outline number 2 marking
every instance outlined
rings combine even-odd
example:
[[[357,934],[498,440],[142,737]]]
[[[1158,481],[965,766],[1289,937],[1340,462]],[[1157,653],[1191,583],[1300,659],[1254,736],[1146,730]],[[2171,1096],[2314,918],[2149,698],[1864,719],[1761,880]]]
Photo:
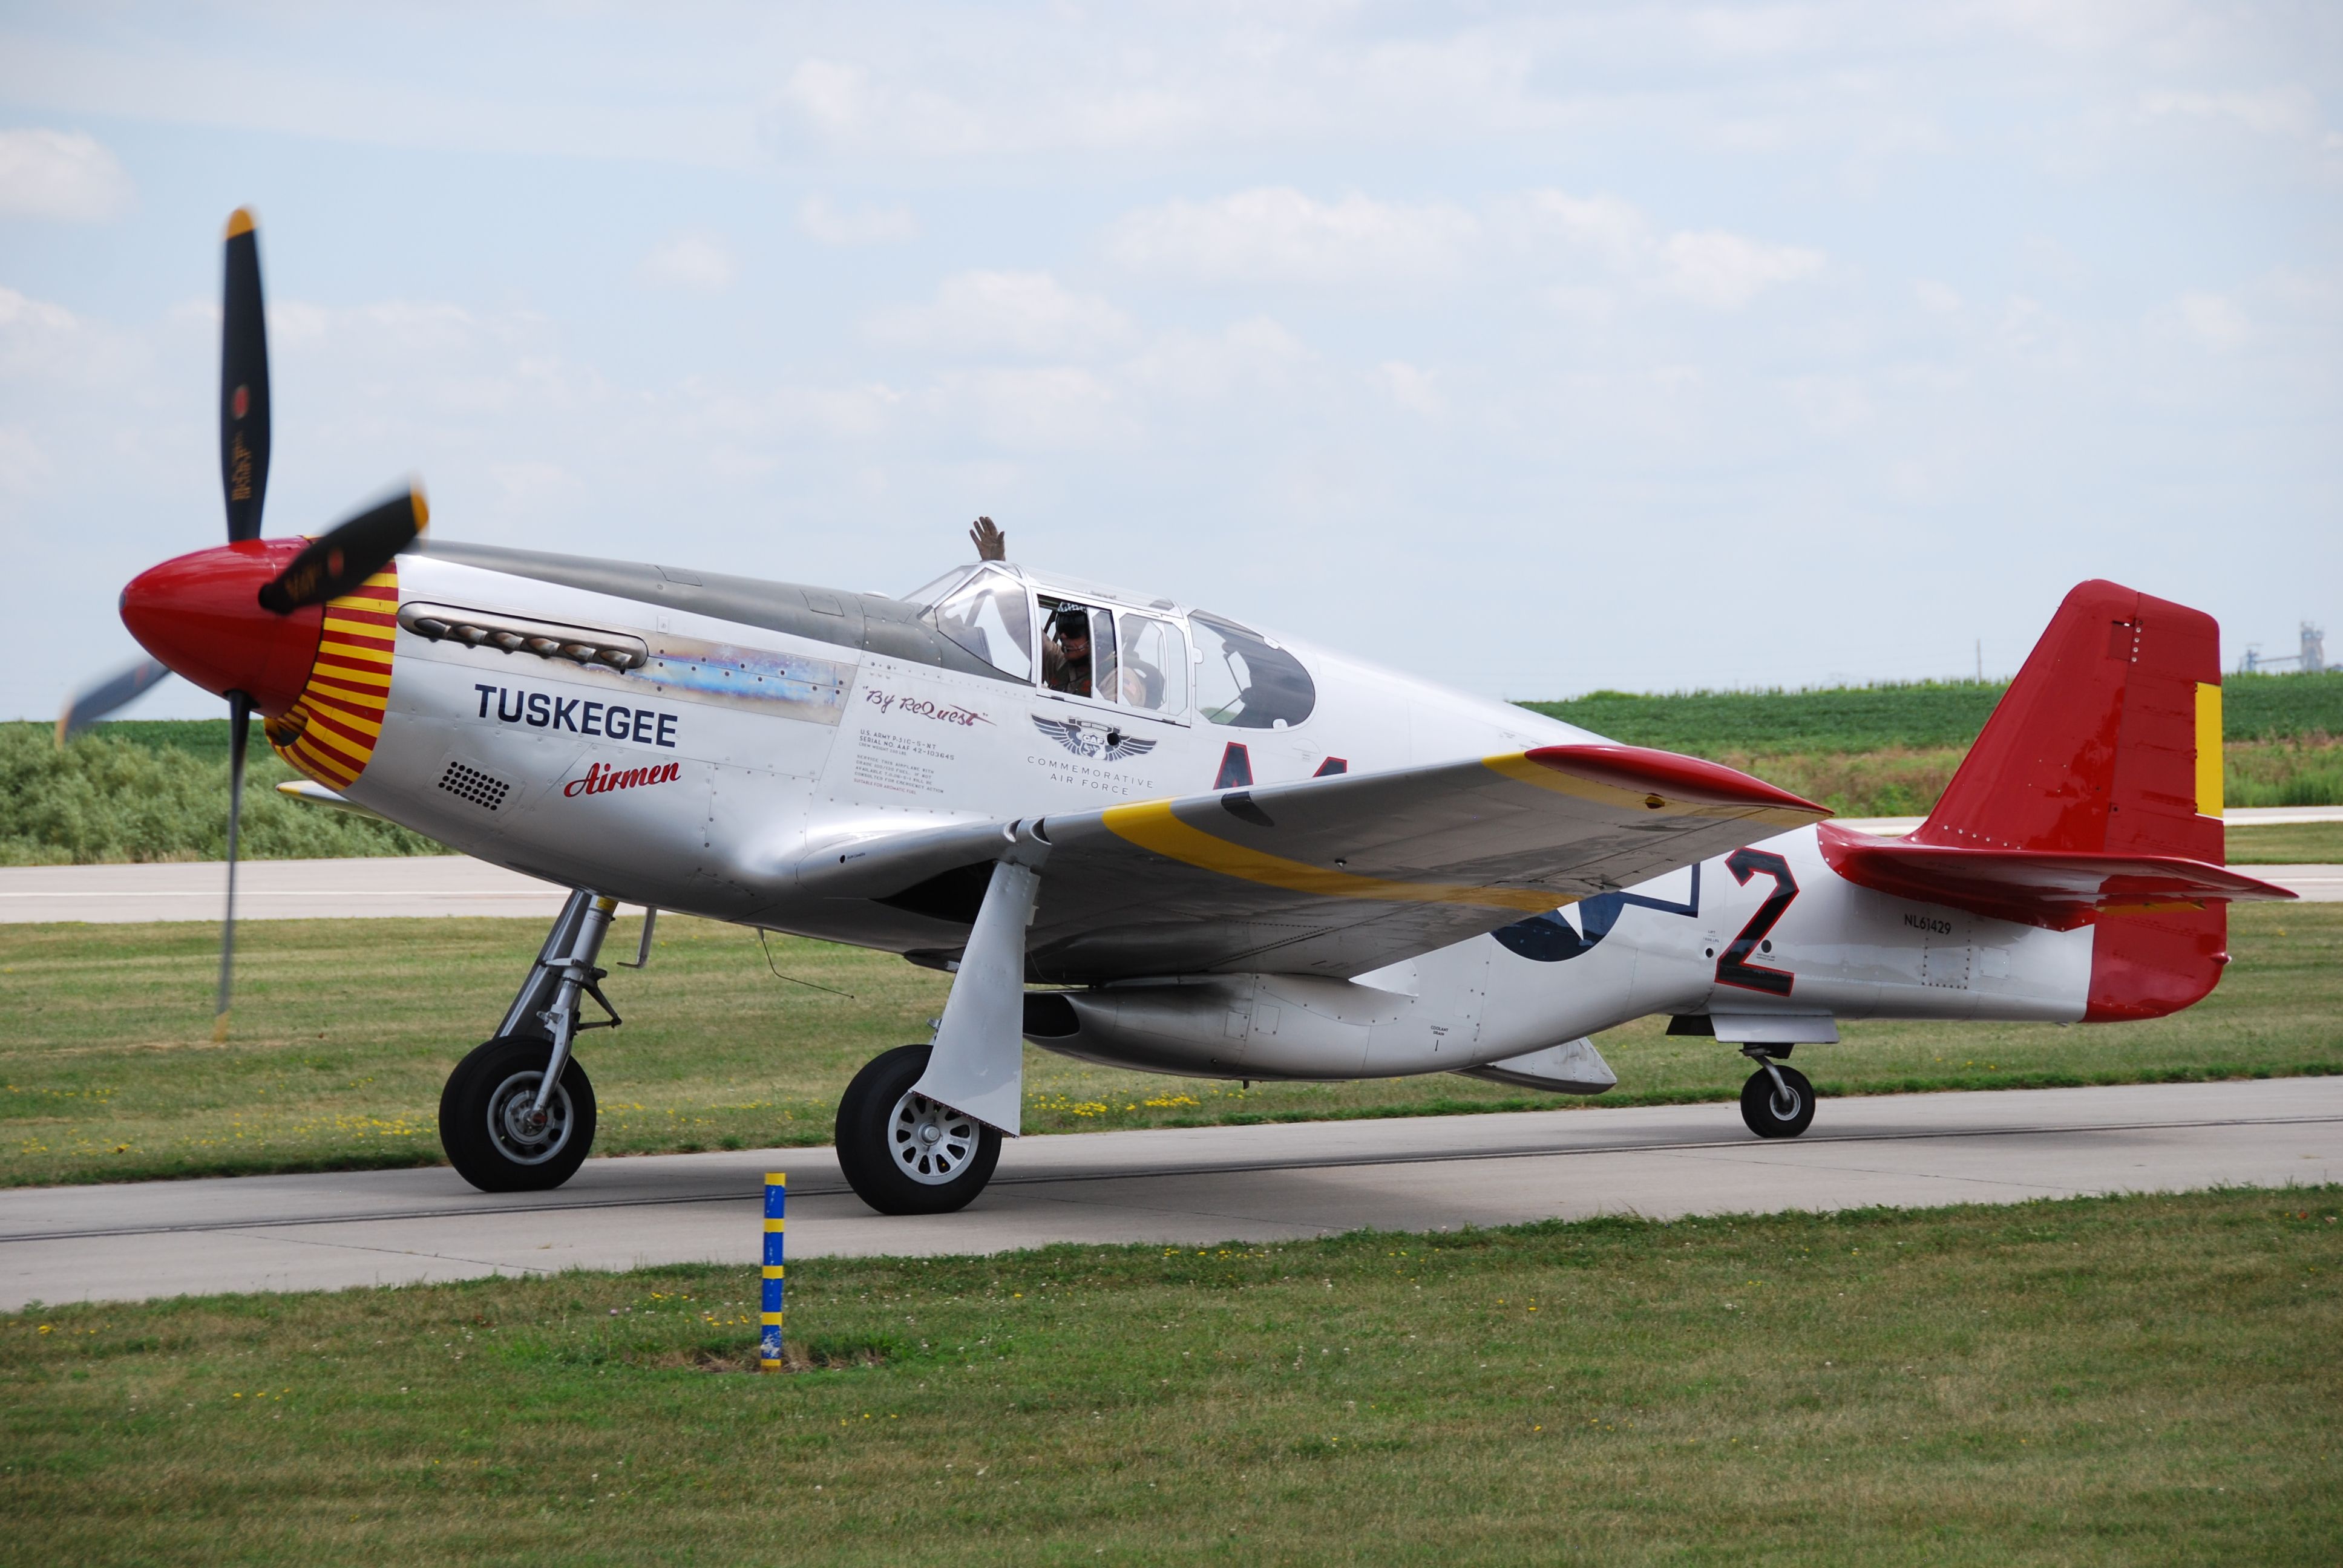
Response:
[[[1734,852],[1725,862],[1738,883],[1745,886],[1754,875],[1763,874],[1774,879],[1775,888],[1726,949],[1716,963],[1715,979],[1719,983],[1784,997],[1791,995],[1795,977],[1787,971],[1751,964],[1746,961],[1796,897],[1798,890],[1785,859],[1775,853],[1745,848]]]

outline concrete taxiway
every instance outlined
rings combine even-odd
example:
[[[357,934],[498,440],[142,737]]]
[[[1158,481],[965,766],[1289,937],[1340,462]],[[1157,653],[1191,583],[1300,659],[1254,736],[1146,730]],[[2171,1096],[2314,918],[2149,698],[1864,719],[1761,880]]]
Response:
[[[1918,1206],[2343,1180],[2343,1078],[1825,1100],[1809,1134],[1786,1144],[1752,1139],[1728,1103],[1037,1137],[1011,1142],[990,1189],[960,1215],[880,1218],[850,1195],[827,1148],[595,1160],[556,1193],[483,1196],[444,1169],[0,1191],[0,1305],[245,1291],[320,1289],[698,1261],[753,1264],[759,1255],[762,1172],[789,1172],[791,1261],[835,1255],[978,1253],[1066,1242],[1202,1243],[1292,1240],[1369,1227],[1416,1231],[1628,1212],[1653,1217],[1876,1205]]]
[[[461,855],[245,861],[238,868],[238,914],[244,920],[306,920],[366,917],[494,916],[552,920],[570,890]],[[49,921],[110,923],[168,920],[218,921],[225,894],[226,862],[170,863],[0,868],[0,923]]]

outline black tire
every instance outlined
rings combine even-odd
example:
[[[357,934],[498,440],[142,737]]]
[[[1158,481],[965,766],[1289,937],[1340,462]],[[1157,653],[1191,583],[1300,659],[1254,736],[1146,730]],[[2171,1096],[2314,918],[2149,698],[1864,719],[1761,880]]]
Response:
[[[962,1210],[985,1188],[998,1162],[1002,1141],[1000,1131],[910,1092],[927,1067],[931,1047],[909,1044],[884,1053],[864,1065],[842,1097],[835,1123],[836,1150],[841,1171],[859,1197],[880,1213],[890,1215],[937,1214]],[[921,1141],[921,1131],[932,1131],[932,1141]]]
[[[550,1058],[551,1042],[538,1036],[507,1036],[489,1040],[470,1052],[448,1076],[440,1102],[439,1128],[443,1147],[454,1169],[476,1188],[490,1193],[558,1189],[576,1172],[590,1150],[596,1129],[596,1101],[588,1074],[573,1055],[566,1065],[543,1131],[531,1134],[509,1111],[532,1101]]]
[[[1770,1072],[1762,1070],[1752,1075],[1741,1091],[1740,1107],[1746,1125],[1757,1136],[1769,1139],[1794,1138],[1806,1131],[1815,1113],[1815,1093],[1810,1081],[1795,1069],[1776,1062],[1776,1068],[1788,1090],[1790,1103],[1785,1103]]]

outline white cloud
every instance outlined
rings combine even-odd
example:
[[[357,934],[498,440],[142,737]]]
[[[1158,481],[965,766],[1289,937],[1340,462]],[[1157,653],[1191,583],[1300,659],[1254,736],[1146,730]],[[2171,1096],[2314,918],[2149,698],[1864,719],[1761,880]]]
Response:
[[[1922,308],[1932,314],[1946,315],[1956,313],[1961,309],[1964,302],[1959,293],[1948,285],[1934,279],[1917,279],[1913,286],[1914,297]]]
[[[1534,191],[1504,207],[1511,226],[1535,240],[1555,234],[1573,245],[1589,249],[1614,268],[1627,270],[1642,260],[1652,246],[1652,226],[1646,216],[1630,203],[1606,194],[1582,199],[1551,188]]]
[[[1811,276],[1824,268],[1825,256],[1812,248],[1772,244],[1723,230],[1679,231],[1662,236],[1649,216],[1631,203],[1609,195],[1578,197],[1549,187],[1498,204],[1497,219],[1520,242],[1535,249],[1558,237],[1573,250],[1589,255],[1615,275],[1713,309],[1737,310],[1769,287]],[[1605,291],[1567,282],[1547,292],[1548,302],[1567,313],[1597,319],[1607,314],[1613,302]]]
[[[1242,384],[1280,386],[1310,359],[1308,348],[1289,330],[1269,317],[1255,317],[1235,323],[1218,334],[1207,335],[1178,330],[1162,333],[1122,368],[1125,376],[1135,386],[1192,398],[1218,398]]]
[[[79,322],[71,311],[53,302],[35,299],[9,287],[0,286],[0,364],[13,368],[16,363],[45,357],[78,331]]]
[[[1322,286],[1436,279],[1459,273],[1482,227],[1478,219],[1457,206],[1442,204],[1406,206],[1379,202],[1355,194],[1330,203],[1321,203],[1291,187],[1262,187],[1202,203],[1178,200],[1131,213],[1117,222],[1107,238],[1110,256],[1135,270],[1171,274],[1214,283],[1262,282]]]
[[[878,85],[864,66],[815,56],[800,61],[790,72],[776,95],[778,106],[823,142],[844,145],[884,145],[937,153],[980,151],[999,139],[997,131],[986,125],[984,116],[940,92],[915,85]]]
[[[810,236],[828,246],[860,246],[908,240],[917,237],[920,231],[917,217],[909,207],[900,205],[863,207],[846,212],[834,206],[826,196],[818,194],[808,196],[799,209],[799,226]]]
[[[0,215],[76,222],[103,222],[127,209],[135,195],[131,180],[114,154],[87,135],[34,128],[0,132]]]
[[[1446,413],[1446,402],[1438,388],[1434,374],[1405,361],[1390,360],[1378,367],[1374,377],[1389,397],[1402,408],[1431,418]]]
[[[1620,302],[1618,295],[1611,289],[1572,284],[1558,284],[1540,292],[1536,297],[1558,315],[1589,326],[1597,326],[1609,322],[1616,315]]]
[[[946,278],[931,303],[886,311],[874,317],[870,327],[876,338],[895,347],[954,354],[1009,353],[1037,357],[1085,358],[1114,348],[1131,339],[1133,328],[1125,315],[1103,298],[1071,292],[1046,272],[973,271]]]
[[[2012,296],[2004,306],[1992,338],[1998,348],[2022,364],[2043,369],[2071,369],[2078,364],[2080,356],[2076,332],[2070,324],[2039,301],[2026,296]]]
[[[132,401],[144,401],[151,390],[152,358],[145,343],[103,319],[85,319],[62,306],[0,286],[0,397],[22,395],[19,388],[45,384],[45,391],[61,387],[132,391]]]
[[[1664,287],[1709,308],[1730,310],[1741,307],[1767,287],[1811,276],[1822,269],[1824,255],[1809,248],[1765,244],[1722,230],[1672,235],[1658,249]]]
[[[1112,387],[1100,376],[1079,367],[1049,366],[985,370],[945,379],[946,400],[969,407],[980,434],[990,442],[1014,448],[1061,450],[1100,447],[1131,434]]]
[[[2226,353],[2243,346],[2253,336],[2253,325],[2243,310],[2227,297],[2213,294],[2193,293],[2182,296],[2171,308],[2183,330],[2201,346],[2216,353]]]
[[[721,292],[734,282],[739,273],[739,260],[729,246],[719,236],[702,231],[685,231],[670,237],[648,254],[638,271],[642,280],[654,286],[709,293]]]

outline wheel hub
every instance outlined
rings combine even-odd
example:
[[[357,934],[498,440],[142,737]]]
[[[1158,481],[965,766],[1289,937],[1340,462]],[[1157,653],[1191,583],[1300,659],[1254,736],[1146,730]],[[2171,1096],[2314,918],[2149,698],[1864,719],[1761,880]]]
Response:
[[[539,1165],[556,1157],[568,1142],[573,1124],[572,1109],[567,1089],[558,1084],[543,1111],[535,1109],[535,1100],[544,1075],[540,1070],[514,1073],[498,1085],[489,1098],[487,1120],[490,1138],[505,1159],[520,1165]]]
[[[945,1185],[962,1173],[978,1152],[980,1128],[975,1120],[916,1092],[906,1092],[897,1103],[889,1123],[889,1152],[905,1175],[924,1185]]]

